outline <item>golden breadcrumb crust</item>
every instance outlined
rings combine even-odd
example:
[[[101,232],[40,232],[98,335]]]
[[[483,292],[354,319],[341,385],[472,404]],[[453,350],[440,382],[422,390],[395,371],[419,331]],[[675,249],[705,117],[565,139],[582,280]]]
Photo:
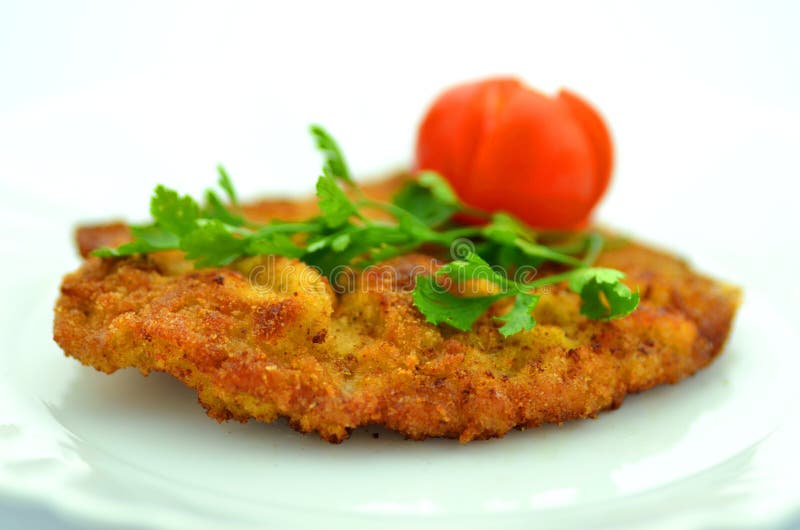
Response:
[[[383,425],[416,440],[431,436],[458,438],[463,442],[500,436],[513,429],[588,417],[620,405],[627,394],[678,381],[709,364],[723,347],[739,302],[739,290],[694,273],[682,260],[633,242],[601,254],[598,265],[620,269],[628,275],[626,283],[640,291],[641,304],[630,316],[609,322],[591,321],[579,314],[580,298],[559,285],[541,299],[535,311],[537,327],[504,340],[493,317],[507,310],[509,301],[499,301],[468,333],[429,324],[412,304],[413,275],[434,270],[439,262],[420,253],[401,256],[358,276],[349,292],[339,295],[311,268],[298,261],[279,257],[247,258],[225,268],[196,269],[177,252],[108,260],[92,257],[64,279],[55,310],[54,337],[66,354],[107,373],[133,366],[142,372],[165,371],[198,391],[199,399],[212,418],[271,421],[283,416],[300,432],[315,431],[328,442],[341,442],[356,426]],[[263,201],[246,207],[247,216],[261,220],[301,218],[313,213],[313,202]],[[80,228],[77,239],[83,256],[99,246],[122,243],[130,237],[124,224]],[[400,182],[394,179],[368,187],[371,195],[385,197]]]

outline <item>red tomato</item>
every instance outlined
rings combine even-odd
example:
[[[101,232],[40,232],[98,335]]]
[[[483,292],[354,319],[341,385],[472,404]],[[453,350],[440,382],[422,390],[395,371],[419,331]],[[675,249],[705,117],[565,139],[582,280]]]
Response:
[[[612,166],[612,146],[608,130],[599,114],[576,94],[562,89],[554,98],[541,93],[512,78],[497,78],[457,86],[446,91],[432,105],[420,126],[416,152],[416,169],[437,171],[447,178],[464,202],[474,207],[489,211],[502,210],[510,212],[535,227],[554,229],[570,229],[585,225],[591,211],[601,198],[609,183]]]

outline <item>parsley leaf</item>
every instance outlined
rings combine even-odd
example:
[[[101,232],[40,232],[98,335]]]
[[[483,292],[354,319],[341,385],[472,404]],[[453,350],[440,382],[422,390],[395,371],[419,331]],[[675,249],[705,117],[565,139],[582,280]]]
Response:
[[[469,329],[472,325],[494,301],[509,296],[515,296],[514,304],[509,312],[505,315],[495,318],[506,323],[500,329],[501,334],[507,336],[535,327],[535,322],[531,313],[540,296],[527,292],[528,287],[510,280],[490,266],[487,262],[475,253],[470,253],[462,259],[451,262],[443,266],[436,272],[435,276],[443,276],[454,280],[463,286],[467,282],[490,282],[498,292],[490,295],[460,297],[442,289],[431,276],[418,277],[414,293],[414,303],[430,322],[438,323],[445,322],[461,330]],[[433,314],[433,321],[428,315]]]
[[[331,176],[335,179],[339,179],[352,186],[356,186],[351,173],[340,148],[337,143],[329,133],[321,125],[310,125],[310,131],[318,149],[324,156],[324,160],[323,171]]]
[[[498,212],[491,215],[491,222],[483,228],[483,235],[488,239],[503,244],[512,245],[516,239],[521,237],[530,240],[535,239],[535,235],[532,230],[510,215],[503,212]]]
[[[514,304],[509,312],[502,316],[495,317],[496,320],[505,322],[505,324],[499,328],[499,332],[505,337],[515,334],[522,331],[526,331],[535,327],[536,323],[532,315],[532,312],[538,302],[540,296],[525,292],[521,292],[516,295]]]
[[[470,253],[462,259],[451,262],[441,267],[436,273],[437,276],[444,276],[455,280],[460,283],[472,280],[487,281],[499,286],[503,289],[507,289],[509,283],[506,277],[499,273],[493,268],[488,263],[475,253]]]
[[[513,240],[513,245],[520,251],[528,257],[565,264],[573,266],[582,266],[583,262],[577,258],[555,251],[548,247],[519,238]]]
[[[367,265],[372,261],[369,254],[404,244],[408,241],[408,237],[395,226],[383,225],[369,225],[357,226],[349,224],[332,233],[315,237],[309,241],[306,249],[307,253],[303,257],[304,262],[318,267],[327,274],[337,270],[341,270],[342,266],[359,265]]]
[[[180,249],[186,251],[186,259],[197,259],[196,267],[222,266],[230,263],[237,258],[243,255],[247,244],[245,239],[233,233],[225,224],[218,220],[207,220],[190,233],[184,236],[181,240]]]
[[[226,170],[222,164],[218,164],[217,169],[219,175],[218,184],[226,193],[229,201],[234,206],[238,206],[238,199],[232,182]]]
[[[130,227],[131,233],[135,240],[141,243],[141,246],[154,250],[166,250],[174,248],[178,245],[178,237],[173,233],[167,231],[160,227],[153,225],[135,225]]]
[[[200,210],[196,201],[189,196],[181,196],[175,191],[160,185],[155,190],[151,201],[150,212],[157,225],[167,232],[170,232],[178,236],[183,236],[194,230],[196,226]]]
[[[155,225],[132,225],[130,230],[134,240],[131,242],[123,244],[116,248],[103,248],[95,250],[92,254],[101,257],[120,257],[143,253],[155,252],[163,250],[175,249],[179,244],[179,239],[174,233],[168,232],[161,228]]]
[[[441,176],[434,172],[428,171],[421,173],[416,180],[407,183],[393,198],[393,204],[405,210],[429,226],[438,226],[451,219],[454,214],[461,209],[460,202],[451,187]]]
[[[461,203],[455,192],[449,183],[439,174],[433,171],[423,171],[418,176],[417,181],[423,188],[428,189],[436,200],[443,204],[449,205],[455,207],[461,207]]]
[[[201,218],[212,219],[217,219],[228,225],[235,226],[241,226],[245,224],[244,218],[232,212],[228,207],[214,190],[209,189],[205,191],[206,204],[201,213]],[[218,184],[225,193],[228,200],[234,209],[238,208],[238,198],[231,180],[225,168],[221,164],[217,166],[219,175]]]
[[[245,224],[245,220],[240,216],[233,214],[225,205],[216,193],[212,190],[206,190],[206,206],[203,210],[202,217],[209,219],[217,219],[228,225],[239,226]]]
[[[331,228],[336,228],[346,224],[350,217],[355,216],[358,212],[356,207],[339,186],[332,174],[326,171],[317,181],[316,189],[318,201],[318,205],[323,214],[322,217],[327,226]]]
[[[528,257],[534,264],[538,264],[542,261],[551,261],[576,266],[583,266],[583,261],[535,242],[536,234],[528,227],[512,216],[503,212],[497,212],[492,215],[490,223],[483,227],[481,233],[487,240],[507,249],[515,248],[518,252],[515,254],[521,254]],[[510,255],[505,249],[506,255]]]
[[[294,258],[301,258],[305,253],[306,250],[294,243],[289,235],[282,233],[269,233],[256,237],[252,237],[246,245],[244,252],[247,255],[276,255]]]
[[[469,330],[475,321],[496,301],[503,297],[503,294],[485,296],[463,297],[457,296],[451,293],[438,284],[433,276],[417,276],[415,289],[412,294],[414,303],[425,317],[427,322],[435,324],[446,323],[455,328],[464,331]]]
[[[629,314],[637,307],[639,300],[638,292],[634,293],[621,281],[625,276],[622,272],[613,269],[603,268],[584,268],[573,271],[569,281],[569,288],[580,295],[582,300],[581,313],[593,319],[608,320],[625,316]]]

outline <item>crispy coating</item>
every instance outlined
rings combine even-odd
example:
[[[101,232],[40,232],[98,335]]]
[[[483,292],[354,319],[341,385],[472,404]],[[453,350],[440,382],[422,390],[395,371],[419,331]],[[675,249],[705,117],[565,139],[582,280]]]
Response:
[[[542,297],[535,311],[537,327],[504,340],[493,317],[506,311],[509,301],[498,301],[468,333],[429,324],[413,305],[411,295],[415,275],[436,270],[437,260],[417,253],[399,257],[357,276],[346,293],[336,294],[323,276],[296,260],[272,256],[243,259],[229,267],[196,270],[177,252],[110,260],[89,257],[79,269],[65,277],[55,311],[54,338],[67,354],[108,374],[126,367],[167,372],[198,391],[199,400],[212,418],[271,421],[283,416],[299,432],[315,431],[328,442],[342,442],[354,427],[379,424],[412,438],[447,437],[466,441],[501,436],[512,429],[596,416],[598,412],[618,407],[629,393],[680,380],[709,364],[721,352],[739,302],[739,290],[694,273],[682,260],[634,243],[602,253],[598,264],[627,272],[627,283],[641,292],[641,305],[628,317],[608,322],[591,321],[579,314],[580,298],[559,285]],[[314,210],[308,202],[264,201],[245,207],[248,215],[257,219],[303,217]],[[82,254],[109,241],[120,242],[120,225],[80,229],[78,237]],[[371,194],[385,197],[400,180],[394,179],[369,188]]]

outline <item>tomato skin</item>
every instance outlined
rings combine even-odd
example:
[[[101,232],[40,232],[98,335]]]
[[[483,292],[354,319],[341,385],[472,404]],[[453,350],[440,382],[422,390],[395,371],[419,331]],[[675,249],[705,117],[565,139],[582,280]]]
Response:
[[[524,86],[516,79],[497,78],[487,82],[463,84],[446,91],[429,110],[420,127],[416,151],[419,169],[434,169],[446,176],[460,195],[465,191],[463,186],[469,179],[473,156],[481,140],[491,127],[492,117],[508,98],[512,94]]]
[[[562,91],[554,98],[527,87],[516,79],[498,78],[458,86],[443,93],[434,103],[421,124],[417,141],[416,168],[436,170],[447,178],[464,202],[474,207],[489,211],[506,210],[535,227],[553,229],[570,229],[582,226],[608,186],[613,162],[610,134],[595,110],[572,92]]]
[[[597,179],[596,186],[596,199],[598,202],[608,187],[613,167],[613,148],[610,134],[602,118],[595,109],[577,95],[563,88],[558,95],[559,101],[568,107],[575,117],[580,123],[590,140],[594,149]]]

